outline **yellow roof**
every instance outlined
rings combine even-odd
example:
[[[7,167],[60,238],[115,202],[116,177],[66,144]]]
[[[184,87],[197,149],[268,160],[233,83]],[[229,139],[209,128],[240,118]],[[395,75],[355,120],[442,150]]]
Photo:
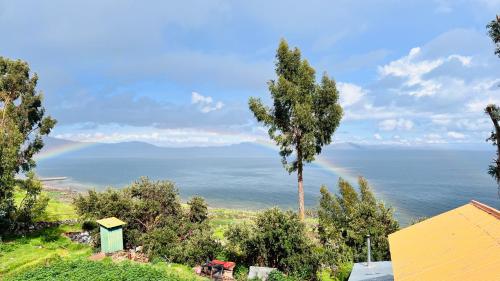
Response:
[[[473,201],[468,204],[428,219],[389,235],[390,250],[395,280],[486,280],[500,280],[500,211],[480,203]]]
[[[107,218],[95,221],[99,224],[107,228],[111,228],[119,226],[126,224],[126,223],[115,217],[109,217],[111,218]]]

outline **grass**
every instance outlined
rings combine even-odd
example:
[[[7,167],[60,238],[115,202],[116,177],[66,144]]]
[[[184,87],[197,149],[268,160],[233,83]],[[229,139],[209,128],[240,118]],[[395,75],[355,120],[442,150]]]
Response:
[[[164,262],[142,265],[131,262],[127,262],[123,265],[117,264],[110,261],[94,262],[85,259],[92,254],[93,249],[89,246],[71,242],[69,238],[62,236],[63,232],[76,231],[81,231],[81,225],[64,225],[57,227],[37,232],[24,237],[13,237],[0,243],[0,280],[45,280],[33,276],[50,276],[49,280],[154,280],[159,276],[168,280],[208,280],[196,276],[188,266],[176,264],[168,264]],[[251,223],[259,212],[233,209],[209,208],[210,223],[214,230],[214,235],[221,240],[224,240],[224,233],[231,225],[246,222]],[[62,191],[43,190],[43,194],[50,198],[45,214],[38,220],[45,221],[54,221],[70,219],[74,219],[78,217],[71,201],[73,194]],[[307,218],[305,222],[309,230],[313,229],[317,223],[317,218]],[[15,197],[16,203],[19,204],[24,196],[21,190],[16,190]],[[67,276],[67,272],[73,273],[81,278]],[[100,274],[94,276],[92,272],[96,272]],[[144,278],[137,278],[137,276],[144,276]],[[153,277],[148,279],[146,276]]]
[[[93,248],[89,246],[72,242],[69,238],[62,235],[64,232],[81,231],[81,225],[61,225],[61,226],[32,233],[26,236],[6,237],[0,244],[0,280],[101,280],[105,280],[91,274],[93,270],[101,274],[100,276],[106,276],[106,280],[114,280],[114,275],[123,277],[115,280],[157,280],[156,278],[144,279],[137,279],[135,274],[142,276],[162,276],[166,280],[208,280],[195,275],[190,267],[184,265],[161,263],[141,265],[133,263],[121,266],[103,262],[93,262],[85,260],[93,253]],[[46,191],[42,193],[50,198],[45,214],[38,220],[43,221],[54,221],[70,219],[76,219],[77,215],[71,203],[71,195],[63,191]],[[15,190],[15,200],[18,205],[24,196],[21,190]],[[81,274],[79,278],[63,275],[65,271]],[[50,274],[49,278],[43,279],[44,274]]]
[[[58,221],[62,220],[75,219],[78,217],[75,209],[70,202],[71,198],[69,193],[62,191],[58,191],[46,190],[41,193],[49,198],[48,205],[45,214],[38,219],[40,221]],[[14,195],[16,205],[20,203],[24,197],[24,190],[16,189]]]
[[[210,223],[214,230],[214,235],[219,239],[224,240],[224,232],[228,229],[230,225],[246,222],[251,222],[253,218],[255,218],[257,213],[255,212],[242,210],[228,209],[214,209],[209,210]]]
[[[105,260],[96,262],[85,259],[63,260],[55,260],[48,265],[30,269],[18,275],[6,278],[6,280],[14,281],[21,280],[52,280],[57,281],[80,280],[102,280],[111,281],[154,280],[189,281],[208,280],[194,275],[193,273],[187,273],[185,268],[180,266],[173,267],[143,264],[127,261],[116,263],[107,258]]]
[[[46,229],[42,231],[36,232],[26,236],[8,238],[0,244],[0,279],[23,271],[31,267],[44,264],[61,257],[66,258],[76,258],[89,256],[92,252],[92,247],[71,242],[69,238],[62,236],[62,233],[69,231],[75,231],[79,229],[79,226],[70,226],[66,225],[58,227]]]

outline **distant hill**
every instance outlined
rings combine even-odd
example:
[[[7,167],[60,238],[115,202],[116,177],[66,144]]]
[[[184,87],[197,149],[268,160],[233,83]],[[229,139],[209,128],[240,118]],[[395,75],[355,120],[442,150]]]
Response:
[[[63,151],[66,151],[60,147],[81,147],[77,149],[66,149],[68,152],[62,153],[57,157],[111,158],[173,158],[196,157],[262,157],[275,156],[277,151],[258,144],[249,142],[225,146],[207,147],[184,147],[180,148],[162,147],[143,142],[99,143],[90,143],[86,144],[79,142],[49,137],[44,140],[46,144],[41,153],[55,149]],[[361,145],[350,142],[335,143],[324,148],[322,153],[327,154],[341,150],[410,150],[421,149],[464,149],[464,147],[423,146],[419,147],[394,146],[384,145]]]

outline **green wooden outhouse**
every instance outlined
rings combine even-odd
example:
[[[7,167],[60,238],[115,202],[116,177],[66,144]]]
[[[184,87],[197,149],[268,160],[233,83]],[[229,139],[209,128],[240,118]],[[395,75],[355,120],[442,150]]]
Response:
[[[111,253],[123,250],[123,235],[122,226],[127,223],[122,221],[115,217],[112,217],[103,219],[95,221],[100,225],[100,229],[101,251],[104,253]]]

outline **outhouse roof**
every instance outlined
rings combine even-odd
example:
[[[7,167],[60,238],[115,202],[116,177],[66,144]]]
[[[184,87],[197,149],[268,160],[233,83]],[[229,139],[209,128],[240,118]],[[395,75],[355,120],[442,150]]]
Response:
[[[126,223],[119,219],[115,217],[108,217],[110,218],[106,218],[99,220],[96,221],[98,224],[107,228],[111,228],[119,226],[126,224]]]

